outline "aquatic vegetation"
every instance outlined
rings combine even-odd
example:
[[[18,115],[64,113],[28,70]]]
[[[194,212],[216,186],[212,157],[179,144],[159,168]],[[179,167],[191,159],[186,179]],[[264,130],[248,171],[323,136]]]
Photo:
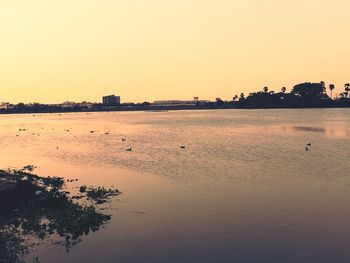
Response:
[[[4,229],[0,230],[0,262],[6,263],[19,262],[23,262],[20,257],[19,255],[23,255],[27,252],[27,248],[22,243],[23,240],[9,229]]]
[[[0,206],[0,262],[9,263],[23,262],[22,258],[30,251],[31,243],[48,242],[63,246],[68,251],[73,246],[81,242],[81,237],[90,233],[88,232],[100,230],[101,226],[111,219],[110,215],[99,212],[97,205],[103,203],[110,197],[121,193],[117,190],[98,188],[85,188],[85,195],[81,195],[80,199],[90,200],[91,199],[95,201],[88,205],[72,201],[76,198],[70,197],[69,192],[65,191],[65,182],[63,178],[57,177],[42,177],[26,172],[22,170],[12,170],[4,171],[0,170],[0,190],[1,204],[7,204]]]
[[[91,200],[98,204],[102,204],[106,202],[107,201],[109,197],[116,196],[120,194],[119,190],[115,189],[105,189],[104,187],[100,187],[96,188],[92,187],[89,188],[85,186],[81,186],[79,190],[80,193],[85,193],[87,194],[83,197],[87,197],[88,200]]]
[[[98,204],[101,204],[106,202],[106,201],[109,197],[118,195],[121,193],[117,190],[109,189],[108,190],[103,187],[100,187],[96,188],[91,188],[87,190],[87,198],[94,201]]]

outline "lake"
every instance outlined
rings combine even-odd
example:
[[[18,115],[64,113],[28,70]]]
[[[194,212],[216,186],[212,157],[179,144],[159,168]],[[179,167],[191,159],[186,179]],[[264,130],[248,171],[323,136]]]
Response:
[[[82,242],[73,247],[68,253],[60,246],[49,244],[38,244],[26,258],[30,263],[37,256],[41,262],[193,262],[308,262],[350,262],[350,109],[281,109],[276,110],[237,110],[85,113],[20,115],[0,115],[0,165],[1,169],[18,168],[31,164],[38,167],[34,172],[42,176],[57,176],[80,181],[72,183],[72,188],[82,185],[117,187],[122,193],[105,207],[113,219],[101,229],[83,237]],[[126,151],[131,146],[133,151]]]

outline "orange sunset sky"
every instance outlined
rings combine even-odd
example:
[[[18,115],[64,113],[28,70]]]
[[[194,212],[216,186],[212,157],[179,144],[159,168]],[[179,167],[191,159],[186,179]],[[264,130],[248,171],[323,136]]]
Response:
[[[114,93],[120,95],[123,101],[151,101],[159,99],[189,99],[196,95],[205,100],[220,97],[228,101],[235,94],[256,91],[267,85],[272,90],[278,90],[285,85],[289,91],[293,84],[306,81],[332,83],[336,85],[335,93],[341,92],[344,82],[350,82],[350,0],[344,0],[189,0],[49,0],[13,0],[0,2],[0,101],[56,103],[66,100],[79,101],[99,101],[101,96]]]

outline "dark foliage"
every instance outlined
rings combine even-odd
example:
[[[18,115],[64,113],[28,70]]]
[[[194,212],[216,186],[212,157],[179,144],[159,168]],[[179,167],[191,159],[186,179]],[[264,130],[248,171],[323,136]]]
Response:
[[[53,243],[61,245],[65,247],[67,251],[74,245],[80,243],[82,235],[87,235],[91,231],[95,231],[99,230],[101,226],[110,220],[112,216],[97,211],[96,205],[104,202],[110,197],[121,193],[117,190],[106,190],[103,188],[89,188],[88,194],[91,192],[91,198],[95,198],[100,201],[85,205],[75,202],[64,189],[64,182],[63,178],[55,177],[40,177],[23,171],[21,170],[0,171],[0,179],[8,181],[16,182],[18,188],[13,188],[11,184],[11,188],[0,192],[2,203],[8,203],[1,207],[0,220],[0,262],[9,263],[13,263],[22,262],[22,257],[28,252],[30,247],[26,240],[27,236],[35,237],[39,240],[52,240]]]

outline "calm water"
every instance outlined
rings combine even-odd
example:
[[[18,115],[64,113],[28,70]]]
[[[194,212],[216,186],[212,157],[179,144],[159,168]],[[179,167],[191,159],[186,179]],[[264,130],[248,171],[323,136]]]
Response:
[[[310,109],[306,110],[248,110],[108,113],[48,114],[0,116],[0,168],[12,167],[19,168],[32,163],[40,168],[35,171],[40,175],[62,176],[68,179],[79,178],[77,185],[117,186],[123,193],[109,205],[108,212],[113,215],[112,221],[101,230],[87,236],[67,254],[64,249],[47,244],[38,247],[27,259],[39,256],[41,262],[257,262],[350,262],[350,109]],[[305,145],[311,141],[312,145],[310,151],[305,151]],[[134,147],[132,152],[125,151],[129,147]],[[28,130],[20,132],[20,127]],[[186,149],[179,149],[184,144]]]

